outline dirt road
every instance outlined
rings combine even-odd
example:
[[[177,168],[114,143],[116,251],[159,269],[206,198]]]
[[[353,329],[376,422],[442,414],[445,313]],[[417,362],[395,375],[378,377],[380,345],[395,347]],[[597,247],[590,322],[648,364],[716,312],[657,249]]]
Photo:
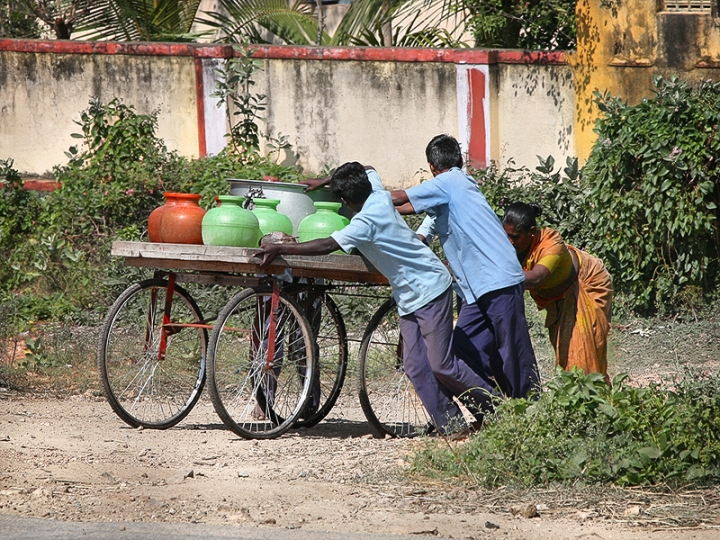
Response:
[[[342,531],[472,539],[498,538],[521,539],[596,539],[665,538],[710,540],[720,535],[716,528],[675,529],[671,534],[661,523],[655,529],[628,527],[626,516],[643,508],[618,508],[619,518],[613,519],[580,501],[554,506],[531,494],[516,497],[479,491],[460,486],[421,484],[408,476],[406,456],[422,440],[374,439],[355,402],[349,398],[335,407],[328,420],[311,429],[295,431],[271,441],[243,441],[222,426],[205,396],[188,418],[177,427],[164,431],[132,429],[119,421],[103,398],[88,394],[61,400],[53,398],[40,399],[0,392],[0,513],[57,520],[101,521],[185,522],[318,531]],[[539,507],[539,517],[527,518],[515,513],[530,503]]]

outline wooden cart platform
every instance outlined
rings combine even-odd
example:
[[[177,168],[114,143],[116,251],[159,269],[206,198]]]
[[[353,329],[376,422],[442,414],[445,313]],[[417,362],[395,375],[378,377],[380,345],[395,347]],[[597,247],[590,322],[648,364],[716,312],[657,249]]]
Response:
[[[318,278],[372,284],[387,284],[386,278],[375,269],[364,257],[356,255],[332,254],[321,256],[289,256],[277,257],[269,268],[260,268],[260,258],[255,256],[259,250],[254,248],[223,247],[188,244],[176,244],[122,241],[115,241],[112,245],[111,255],[125,257],[125,265],[172,271],[176,270],[191,271],[196,274],[195,282],[233,285],[238,284],[248,284],[248,278],[240,275],[275,274],[283,274],[289,267],[295,277]]]

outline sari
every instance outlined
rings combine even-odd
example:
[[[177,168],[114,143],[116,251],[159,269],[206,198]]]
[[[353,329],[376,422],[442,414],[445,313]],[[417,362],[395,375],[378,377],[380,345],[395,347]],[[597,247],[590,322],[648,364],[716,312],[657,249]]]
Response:
[[[525,270],[530,270],[537,264],[543,264],[552,272],[542,286],[529,291],[539,310],[546,309],[545,326],[556,354],[556,364],[567,370],[578,368],[586,374],[595,372],[604,374],[607,380],[607,337],[610,329],[612,294],[612,278],[601,260],[579,249],[564,243],[559,233],[549,228],[541,229],[539,236],[533,238],[527,258],[523,265]],[[575,261],[575,266],[569,268],[568,261]]]

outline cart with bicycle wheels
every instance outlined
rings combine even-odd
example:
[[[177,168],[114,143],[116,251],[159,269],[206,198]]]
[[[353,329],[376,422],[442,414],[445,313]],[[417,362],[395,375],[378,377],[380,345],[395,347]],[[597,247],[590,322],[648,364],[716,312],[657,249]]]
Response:
[[[344,320],[330,292],[337,293],[336,282],[368,286],[387,284],[386,279],[361,256],[332,254],[321,257],[279,256],[268,269],[260,269],[257,249],[140,242],[114,242],[111,254],[125,258],[125,265],[153,269],[153,278],[134,283],[121,293],[108,312],[101,331],[98,350],[98,368],[105,395],[115,413],[130,426],[163,429],[174,426],[189,414],[206,385],[215,411],[230,430],[246,439],[274,438],[295,427],[310,427],[321,421],[334,406],[343,387],[351,348],[358,353],[357,393],[365,416],[379,436],[415,436],[427,425],[428,417],[404,371],[397,311],[391,297],[379,308],[363,333],[346,331]],[[191,283],[242,288],[217,313],[207,317],[183,284]],[[292,270],[292,283],[277,278]]]

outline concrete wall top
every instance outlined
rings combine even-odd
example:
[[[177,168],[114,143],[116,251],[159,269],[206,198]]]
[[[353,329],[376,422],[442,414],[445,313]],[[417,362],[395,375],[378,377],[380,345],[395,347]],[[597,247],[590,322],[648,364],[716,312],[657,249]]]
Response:
[[[258,58],[279,59],[308,59],[323,60],[421,62],[445,62],[463,64],[566,64],[566,54],[562,51],[532,51],[493,49],[437,49],[415,48],[338,47],[293,46],[280,45],[252,45],[253,55]],[[237,54],[231,45],[213,45],[178,43],[141,43],[39,40],[0,39],[0,51],[40,53],[85,54],[112,55],[116,54],[146,56],[185,56],[197,58],[229,58]]]

